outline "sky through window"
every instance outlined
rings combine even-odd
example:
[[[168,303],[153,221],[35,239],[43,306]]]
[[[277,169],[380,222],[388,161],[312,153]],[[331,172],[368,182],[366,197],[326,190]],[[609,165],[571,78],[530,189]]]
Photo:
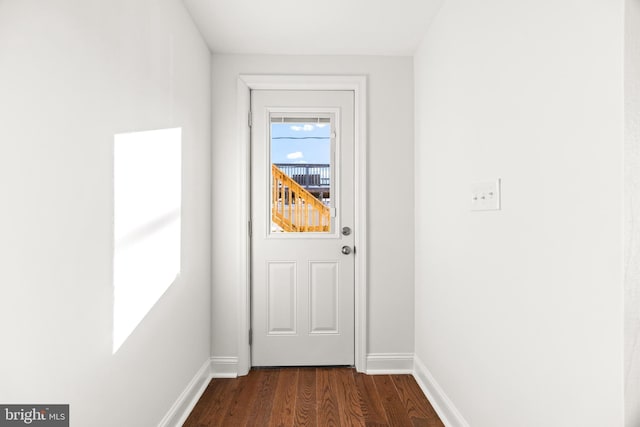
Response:
[[[331,151],[330,126],[328,123],[271,123],[271,163],[280,163],[319,164],[329,164]]]

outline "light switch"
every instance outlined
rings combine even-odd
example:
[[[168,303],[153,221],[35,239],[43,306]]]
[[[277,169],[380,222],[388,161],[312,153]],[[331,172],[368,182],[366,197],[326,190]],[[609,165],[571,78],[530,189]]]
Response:
[[[500,179],[495,179],[497,180],[480,182],[473,184],[471,188],[471,202],[470,206],[472,211],[500,210]]]

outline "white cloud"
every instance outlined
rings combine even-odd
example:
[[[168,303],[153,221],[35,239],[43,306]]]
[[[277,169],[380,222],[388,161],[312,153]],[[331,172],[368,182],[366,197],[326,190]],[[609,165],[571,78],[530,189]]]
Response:
[[[318,123],[314,125],[319,128],[323,128],[327,126],[327,123]]]
[[[293,125],[289,128],[294,131],[310,131],[314,130],[314,125],[310,124],[305,124],[302,126]]]
[[[304,157],[302,152],[298,152],[300,151],[296,152],[295,152],[287,154],[287,159],[299,159]]]

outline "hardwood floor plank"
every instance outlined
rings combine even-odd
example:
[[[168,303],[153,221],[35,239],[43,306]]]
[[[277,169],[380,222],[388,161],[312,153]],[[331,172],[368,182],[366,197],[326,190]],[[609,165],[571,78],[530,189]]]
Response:
[[[390,426],[407,427],[412,425],[412,423],[406,412],[403,404],[399,396],[396,388],[390,376],[388,375],[377,375],[373,377],[374,383],[380,397]]]
[[[297,394],[298,375],[299,369],[287,369],[281,371],[276,388],[272,414],[268,425],[274,427],[289,427],[294,425],[293,423],[295,411]]]
[[[332,427],[339,426],[340,421],[339,417],[337,397],[331,377],[331,368],[318,368],[316,373],[318,406],[317,419],[318,426],[327,427]]]
[[[294,420],[294,426],[313,427],[317,427],[317,410],[316,387],[316,368],[300,368],[298,376],[298,390],[296,404],[296,408]]]
[[[444,425],[431,405],[425,397],[415,379],[408,375],[391,375],[392,380],[405,407],[406,412],[412,422],[414,427],[444,427]]]
[[[193,426],[197,426],[197,424],[206,413],[208,409],[208,402],[212,401],[216,397],[217,393],[218,383],[211,381],[198,401],[183,426],[189,427]]]
[[[251,370],[248,375],[240,378],[238,388],[231,402],[221,425],[225,427],[239,426],[244,427],[247,423],[250,416],[250,410],[257,395],[259,385],[264,375],[264,370]]]
[[[349,368],[337,368],[332,371],[332,376],[335,386],[338,404],[340,421],[342,426],[361,427],[365,427],[363,414],[360,404],[360,397],[356,390],[356,386],[353,374],[353,369]]]
[[[366,427],[387,427],[388,423],[382,403],[374,384],[373,377],[362,373],[355,372],[354,377],[357,389],[359,393],[362,411]]]
[[[273,409],[274,400],[276,395],[276,389],[281,370],[272,369],[268,369],[262,372],[263,376],[259,385],[257,395],[247,423],[247,427],[262,427],[268,425]]]
[[[232,399],[235,394],[239,384],[239,381],[235,379],[213,379],[210,383],[211,393],[209,394],[210,398],[205,401],[201,399],[196,406],[191,414],[200,413],[199,419],[191,419],[191,415],[187,420],[183,427],[217,427],[222,426],[222,422]],[[198,411],[201,402],[206,404],[203,411]]]

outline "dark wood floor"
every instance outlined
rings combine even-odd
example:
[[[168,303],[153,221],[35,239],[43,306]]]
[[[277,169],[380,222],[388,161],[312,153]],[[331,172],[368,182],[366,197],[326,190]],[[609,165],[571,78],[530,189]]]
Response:
[[[408,375],[382,375],[370,376],[358,373],[353,368],[285,368],[281,369],[254,369],[246,376],[235,379],[213,379],[183,426],[187,427],[236,426],[315,426],[319,427],[346,426],[381,427],[385,426],[444,427],[412,376]]]

